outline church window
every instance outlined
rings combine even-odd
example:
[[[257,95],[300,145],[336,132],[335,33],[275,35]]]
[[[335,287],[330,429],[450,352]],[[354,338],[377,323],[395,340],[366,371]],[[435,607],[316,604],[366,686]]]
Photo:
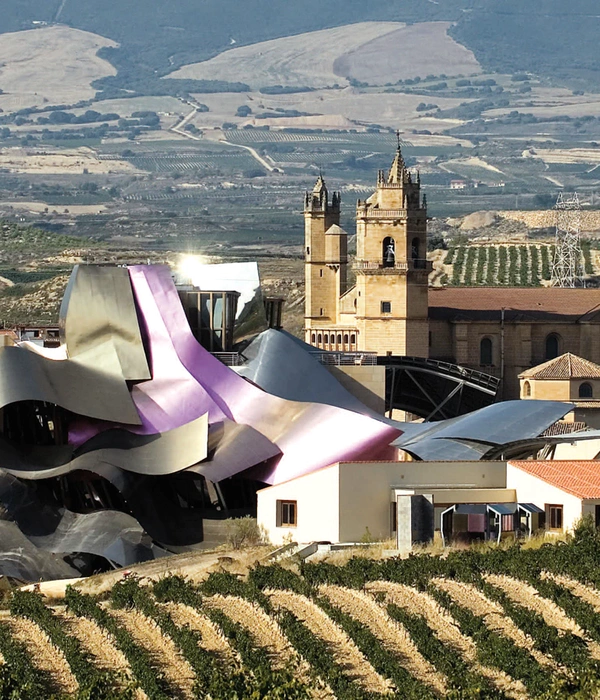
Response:
[[[593,389],[590,383],[584,382],[586,383],[581,384],[579,388],[579,398],[589,398],[589,399],[593,398]]]
[[[310,255],[310,247],[307,247],[306,250],[306,254],[309,255]]]
[[[341,345],[342,341],[342,335],[340,334],[338,334],[337,339],[337,344],[340,345]]]
[[[348,334],[345,334],[344,337],[344,345],[348,346],[349,338]]]
[[[381,313],[391,313],[391,302],[389,301],[382,301],[381,304]]]
[[[325,344],[329,344],[329,336],[330,335],[326,334],[324,336],[324,342]]]
[[[316,334],[313,333],[311,339],[312,344],[314,345],[316,341]]]
[[[548,335],[545,342],[545,359],[548,360],[554,359],[559,356],[560,348],[559,350],[560,341],[558,334],[553,333]]]
[[[493,366],[493,346],[491,338],[483,338],[480,342],[480,366]]]
[[[382,252],[382,259],[383,267],[394,267],[396,260],[395,240],[391,237],[387,237],[383,239]]]
[[[322,279],[323,275],[323,271],[324,270],[320,269],[320,276]]]
[[[323,316],[323,308],[320,308],[320,316]]]
[[[318,338],[317,343],[319,345],[321,345],[322,341],[322,335],[320,334],[318,334]]]
[[[351,345],[355,345],[356,341],[356,337],[355,334],[352,334],[351,337]]]
[[[523,386],[523,394],[526,398],[531,396],[531,387],[530,382],[526,381]]]

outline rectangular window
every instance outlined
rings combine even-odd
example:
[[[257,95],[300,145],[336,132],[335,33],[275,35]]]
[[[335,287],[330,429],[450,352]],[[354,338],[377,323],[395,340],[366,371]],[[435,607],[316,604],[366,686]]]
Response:
[[[596,527],[600,527],[600,505],[596,505],[595,508],[595,523]]]
[[[563,530],[563,506],[561,505],[546,504],[545,508],[546,516],[546,527],[550,530]]]
[[[381,304],[381,313],[391,313],[391,302],[389,301],[382,301]]]
[[[277,527],[297,527],[297,501],[287,501],[279,500],[276,502],[277,512]]]

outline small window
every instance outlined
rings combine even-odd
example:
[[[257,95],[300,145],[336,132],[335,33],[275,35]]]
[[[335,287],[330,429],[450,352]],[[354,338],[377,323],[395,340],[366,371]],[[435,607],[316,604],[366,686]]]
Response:
[[[589,399],[593,398],[593,389],[591,384],[586,382],[580,385],[579,390],[579,398],[589,398]]]
[[[330,335],[326,334],[324,336],[324,342],[325,344],[329,344],[329,336]]]
[[[526,398],[531,396],[531,386],[529,382],[525,380],[523,387],[523,394]]]
[[[545,509],[546,513],[546,523],[547,529],[552,530],[563,530],[563,505],[546,505]]]
[[[349,337],[348,334],[345,334],[344,337],[344,344],[347,345],[348,345],[349,341]]]
[[[547,336],[545,343],[545,359],[548,360],[554,359],[559,356],[560,350],[559,346],[560,344],[558,335],[553,333]]]
[[[480,366],[493,366],[493,346],[491,338],[483,338],[480,342]]]
[[[382,301],[381,304],[381,313],[391,313],[391,302],[389,301]]]
[[[595,524],[598,529],[600,526],[600,505],[596,505],[595,508]]]
[[[307,247],[306,250],[306,254],[309,255],[310,255],[310,247]]]
[[[277,514],[276,523],[277,527],[297,527],[297,501],[287,501],[279,500],[276,502]]]
[[[320,269],[320,276],[322,279],[323,275],[323,271],[324,270]]]
[[[350,339],[351,345],[354,345],[356,342],[356,338],[355,334],[352,334],[351,337],[351,341]]]
[[[340,334],[338,334],[337,339],[337,344],[340,345],[342,344],[342,335]]]
[[[323,316],[323,308],[320,308],[320,316]]]
[[[318,334],[318,338],[317,342],[319,346],[322,342],[322,335],[320,334]]]
[[[314,345],[316,341],[316,334],[313,333],[311,337],[311,343]]]

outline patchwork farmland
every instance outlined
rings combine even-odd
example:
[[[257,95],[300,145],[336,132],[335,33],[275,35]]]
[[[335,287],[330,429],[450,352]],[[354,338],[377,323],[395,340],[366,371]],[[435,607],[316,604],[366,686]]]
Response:
[[[390,697],[425,700],[436,698],[596,698],[600,687],[600,582],[597,534],[580,532],[570,542],[527,549],[519,545],[485,550],[451,550],[445,558],[422,554],[403,559],[373,560],[357,557],[340,566],[323,561],[285,568],[279,565],[257,566],[245,578],[218,571],[199,584],[175,575],[152,580],[126,576],[100,597],[67,586],[65,599],[54,603],[31,591],[16,590],[5,599],[6,611],[0,615],[0,697],[7,698],[201,698],[290,698],[374,699]]]

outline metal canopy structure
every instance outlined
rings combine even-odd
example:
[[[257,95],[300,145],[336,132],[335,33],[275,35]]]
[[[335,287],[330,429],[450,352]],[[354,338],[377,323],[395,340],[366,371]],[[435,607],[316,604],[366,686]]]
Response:
[[[471,412],[496,402],[501,379],[457,365],[429,359],[413,357],[383,356],[377,358],[378,364],[386,366],[386,411],[390,416],[394,409],[406,411],[421,416],[427,421],[437,421],[451,418]]]

